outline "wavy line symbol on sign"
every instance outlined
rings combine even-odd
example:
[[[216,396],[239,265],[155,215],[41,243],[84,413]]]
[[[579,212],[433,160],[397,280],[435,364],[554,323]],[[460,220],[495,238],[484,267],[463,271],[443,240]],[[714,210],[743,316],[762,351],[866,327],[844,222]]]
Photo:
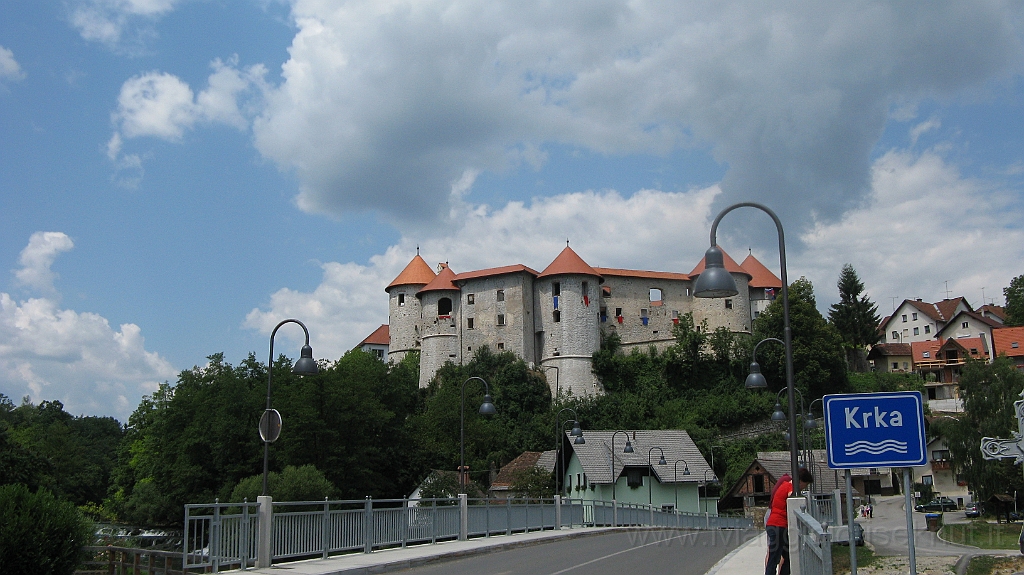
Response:
[[[862,453],[868,453],[873,455],[877,455],[889,451],[904,454],[908,453],[908,443],[892,439],[888,439],[880,442],[856,441],[845,445],[845,455],[850,456]]]

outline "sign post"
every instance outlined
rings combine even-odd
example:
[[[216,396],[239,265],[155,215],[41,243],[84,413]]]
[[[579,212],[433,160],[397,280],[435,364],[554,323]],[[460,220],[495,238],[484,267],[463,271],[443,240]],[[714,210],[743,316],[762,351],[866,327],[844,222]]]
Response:
[[[826,395],[823,399],[827,451],[829,468],[848,469],[869,467],[904,467],[904,489],[906,503],[910,574],[916,575],[916,561],[913,528],[913,510],[911,476],[911,467],[923,465],[927,462],[926,443],[922,395],[918,392],[894,392]],[[852,522],[849,526],[851,550],[854,549]],[[850,552],[855,570],[855,551]],[[853,503],[848,496],[848,507]]]

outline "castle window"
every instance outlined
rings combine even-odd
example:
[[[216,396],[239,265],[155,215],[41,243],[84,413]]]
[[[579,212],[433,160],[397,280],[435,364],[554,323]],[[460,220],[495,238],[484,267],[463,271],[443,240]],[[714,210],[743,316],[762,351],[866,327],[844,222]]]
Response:
[[[398,306],[404,306],[405,304],[405,294],[403,293],[399,293],[398,296]]]
[[[496,292],[496,301],[499,302],[504,302],[505,300],[505,294],[503,289],[498,289]]]
[[[500,350],[504,350],[505,348],[505,347],[503,342],[499,342],[498,344],[497,342],[497,349]]]
[[[615,307],[615,317],[621,317],[622,315],[622,309],[621,307],[617,307],[616,309]]]
[[[589,286],[587,281],[583,281],[582,284],[582,295],[587,296],[589,291]]]
[[[438,308],[438,316],[450,316],[453,308],[452,299],[445,297],[438,299],[437,310]]]
[[[506,325],[506,323],[505,314],[498,314],[497,317],[497,325],[502,326]]]
[[[724,301],[725,309],[731,309],[733,308],[733,304],[732,299],[725,299]]]
[[[474,318],[467,318],[467,329],[474,329]]]
[[[641,318],[645,318],[648,317],[648,311],[646,308],[642,308],[640,311],[640,316]]]
[[[649,294],[650,302],[653,304],[662,302],[662,290],[658,288],[652,288],[649,290]]]
[[[552,285],[552,295],[555,296],[559,296],[560,294],[560,282],[553,282]]]
[[[475,302],[475,294],[471,293],[467,295],[467,305],[473,305]]]
[[[554,310],[553,313],[553,322],[557,322],[556,323],[560,322],[560,311],[558,310]]]
[[[607,322],[607,309],[602,307],[599,312],[599,316],[600,320],[601,323]]]
[[[609,286],[602,286],[602,293],[603,297],[611,297],[611,287]]]

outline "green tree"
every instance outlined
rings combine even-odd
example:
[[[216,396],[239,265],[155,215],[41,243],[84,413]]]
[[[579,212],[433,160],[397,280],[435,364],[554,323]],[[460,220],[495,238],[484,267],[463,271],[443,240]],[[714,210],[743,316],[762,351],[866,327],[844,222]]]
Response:
[[[978,361],[970,361],[964,366],[959,384],[964,405],[963,415],[956,419],[939,419],[933,423],[932,430],[945,438],[956,473],[964,478],[972,490],[976,492],[978,499],[985,500],[995,493],[1008,493],[1016,490],[1024,491],[1020,467],[1011,460],[984,460],[979,448],[982,437],[1009,437],[1010,433],[1017,429],[1017,420],[1013,403],[1020,398],[1020,394],[1024,387],[1024,374],[1015,368],[1009,359],[1001,357],[988,364]]]
[[[555,495],[554,474],[535,466],[527,469],[523,469],[514,474],[509,490],[513,494],[517,497],[522,497],[534,499],[547,498],[551,498]]]
[[[312,465],[306,465],[299,467],[287,466],[280,472],[270,472],[267,477],[268,491],[275,501],[319,501],[336,496],[337,490],[322,472]],[[246,499],[251,502],[255,501],[262,493],[262,473],[242,479],[231,492],[230,502],[240,502]]]
[[[837,283],[839,291],[840,301],[830,306],[829,315],[829,322],[839,333],[842,338],[849,365],[853,371],[863,372],[867,371],[866,348],[878,342],[880,338],[878,328],[880,321],[876,306],[866,295],[862,295],[864,287],[852,265],[844,264]]]
[[[70,501],[59,499],[43,488],[34,493],[22,484],[0,486],[0,569],[6,575],[71,575],[82,560],[82,548],[93,541],[93,527]]]
[[[1006,326],[1024,326],[1024,273],[1012,279],[1009,286],[1003,289],[1005,300]]]

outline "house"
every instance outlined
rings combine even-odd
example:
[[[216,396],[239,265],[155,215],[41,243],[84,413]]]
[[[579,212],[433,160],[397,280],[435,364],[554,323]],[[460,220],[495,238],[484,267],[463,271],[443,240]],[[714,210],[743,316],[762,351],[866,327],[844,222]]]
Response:
[[[609,501],[615,500],[620,503],[650,504],[663,509],[676,509],[686,512],[704,512],[717,515],[717,498],[700,496],[700,488],[714,479],[714,472],[685,430],[632,430],[626,431],[586,430],[586,444],[574,444],[567,434],[563,443],[564,473],[562,484],[565,488],[565,495],[574,499]],[[627,453],[627,442],[631,452]]]
[[[936,339],[958,339],[981,338],[981,346],[976,348],[978,352],[974,354],[976,360],[983,354],[987,355],[989,362],[994,356],[992,352],[992,330],[1002,327],[1002,323],[996,320],[971,311],[960,311],[938,333]]]
[[[1011,360],[1018,369],[1024,370],[1024,327],[1005,327],[994,329],[992,333],[993,341],[994,356],[999,357],[1004,355]]]
[[[911,344],[907,343],[881,343],[873,346],[866,357],[873,367],[873,371],[908,373],[913,371],[913,356]]]
[[[984,317],[994,320],[1001,324],[1005,324],[1006,318],[1005,307],[997,306],[990,304],[985,304],[976,311]]]
[[[388,353],[388,348],[390,343],[389,326],[385,324],[378,328],[361,342],[356,346],[361,350],[373,354],[380,359],[386,361]]]
[[[592,354],[600,349],[601,335],[618,334],[623,349],[653,346],[663,350],[674,343],[673,328],[689,313],[700,330],[705,321],[708,330],[724,327],[736,332],[750,333],[752,320],[771,300],[782,282],[750,254],[741,266],[723,252],[726,267],[736,282],[740,292],[732,298],[716,299],[694,298],[691,286],[703,270],[703,260],[689,273],[593,267],[567,245],[541,272],[520,264],[456,273],[447,263],[439,264],[437,273],[417,254],[387,287],[389,318],[386,348],[388,361],[398,362],[411,352],[420,352],[420,387],[426,387],[445,362],[460,364],[471,360],[475,351],[484,346],[499,352],[509,351],[546,373],[552,393],[569,392],[578,396],[602,392],[592,369]]]
[[[720,505],[724,508],[743,508],[746,516],[754,518],[755,525],[762,521],[769,504],[770,493],[782,475],[791,473],[791,455],[789,451],[775,451],[771,452],[758,452],[754,460],[732,486],[722,496]],[[826,450],[810,450],[810,468],[814,481],[809,488],[810,493],[830,494],[839,488],[845,498],[845,472],[828,468]],[[889,468],[851,469],[853,491],[857,494],[878,494],[891,495],[896,491]]]
[[[519,496],[511,490],[521,473],[530,469],[536,468],[549,474],[554,473],[555,461],[555,450],[550,450],[542,452],[526,451],[505,465],[501,467],[497,475],[491,483],[488,493],[493,498],[504,499]]]
[[[907,343],[934,339],[940,330],[957,314],[962,311],[974,311],[964,297],[945,299],[936,303],[924,302],[920,299],[904,300],[892,315],[881,321],[882,343]]]
[[[968,490],[966,482],[957,477],[953,471],[948,448],[942,438],[936,438],[929,441],[926,448],[930,458],[926,465],[912,468],[913,472],[913,480],[915,484],[931,485],[933,496],[947,496],[954,500],[961,507],[972,501],[972,495]]]

